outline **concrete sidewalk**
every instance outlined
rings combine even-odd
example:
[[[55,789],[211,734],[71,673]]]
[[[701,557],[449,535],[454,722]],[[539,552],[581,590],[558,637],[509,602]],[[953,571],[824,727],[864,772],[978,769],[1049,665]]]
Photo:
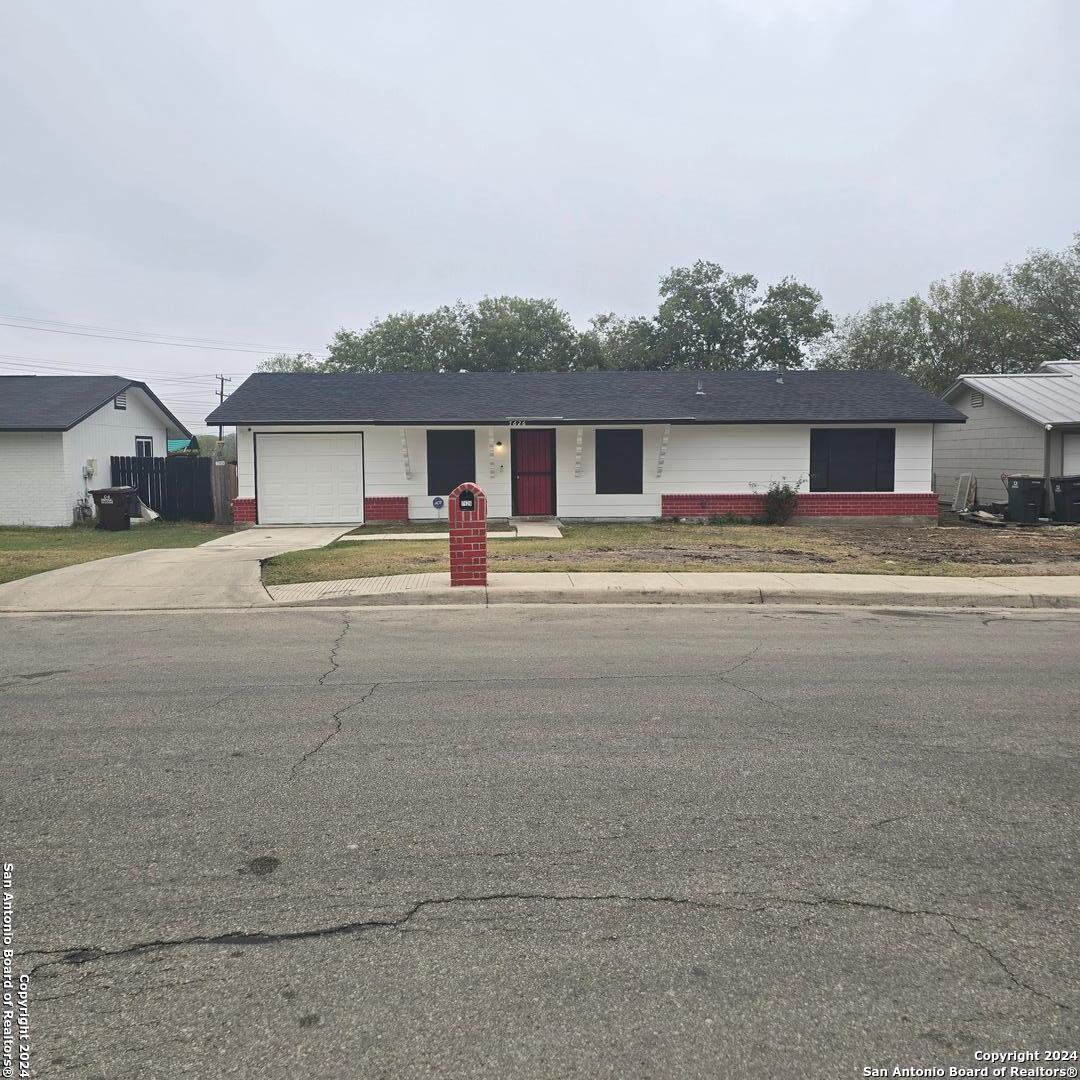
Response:
[[[487,539],[557,539],[563,536],[558,522],[544,522],[512,521],[510,530],[488,531]],[[436,540],[448,542],[450,534],[448,530],[444,532],[421,532],[375,533],[341,536],[340,540],[349,542],[380,541],[429,541]]]
[[[338,606],[355,605],[545,603],[630,603],[833,604],[1002,608],[1080,608],[1080,576],[1040,577],[955,577],[798,573],[490,573],[488,587],[450,587],[448,572],[389,576],[271,586],[266,591],[281,604]]]
[[[320,547],[336,539],[351,527],[257,527],[223,536],[196,547],[146,550],[69,566],[0,585],[0,612],[92,611],[146,609],[234,608],[273,605],[261,581],[261,560],[289,551]]]

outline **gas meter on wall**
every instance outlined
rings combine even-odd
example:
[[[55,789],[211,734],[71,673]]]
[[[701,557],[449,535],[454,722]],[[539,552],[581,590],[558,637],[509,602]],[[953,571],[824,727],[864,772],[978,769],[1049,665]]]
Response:
[[[96,474],[97,468],[97,464],[96,459],[88,459],[84,465],[82,472],[83,478],[88,480]]]

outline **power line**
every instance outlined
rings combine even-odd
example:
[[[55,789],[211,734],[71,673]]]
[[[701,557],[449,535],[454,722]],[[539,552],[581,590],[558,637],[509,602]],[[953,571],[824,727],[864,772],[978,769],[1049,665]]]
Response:
[[[80,324],[35,317],[0,313],[0,320],[11,320],[53,327],[61,327],[74,330],[138,336],[166,339],[170,341],[185,342],[253,349],[258,351],[281,352],[297,352],[314,351],[306,347],[290,346],[272,346],[259,343],[244,342],[206,337],[179,335],[170,333],[99,326],[91,324]],[[34,327],[24,327],[30,329]]]
[[[63,322],[51,320],[0,314],[0,325],[18,329],[86,337],[90,337],[200,349],[264,354],[269,353],[316,352],[309,348],[267,345],[226,341],[222,339],[191,337],[147,331],[129,330]]]
[[[14,354],[0,354],[4,361],[13,361],[17,363],[4,363],[3,366],[41,368],[90,374],[114,374],[116,370],[108,370],[106,364],[77,365],[39,357],[30,357]],[[182,372],[166,369],[149,371],[146,374],[160,381],[181,382],[191,380],[216,379],[215,375],[210,373]],[[233,376],[246,377],[247,372],[232,372]]]
[[[231,347],[211,345],[199,345],[180,342],[156,340],[129,336],[125,337],[115,335],[94,333],[35,326],[27,326],[12,322],[0,321],[0,326],[6,326],[24,330],[30,330],[57,334],[158,345],[215,351],[224,351],[263,355],[272,350]]]

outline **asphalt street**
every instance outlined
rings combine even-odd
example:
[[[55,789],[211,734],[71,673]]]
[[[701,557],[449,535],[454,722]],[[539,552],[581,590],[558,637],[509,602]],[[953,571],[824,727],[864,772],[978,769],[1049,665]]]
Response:
[[[977,1051],[1078,1049],[1080,613],[833,609],[543,606],[28,616],[0,618],[4,860],[11,864],[16,973],[32,971],[28,1017],[37,1077],[169,1077],[858,1077],[865,1067],[979,1065]]]

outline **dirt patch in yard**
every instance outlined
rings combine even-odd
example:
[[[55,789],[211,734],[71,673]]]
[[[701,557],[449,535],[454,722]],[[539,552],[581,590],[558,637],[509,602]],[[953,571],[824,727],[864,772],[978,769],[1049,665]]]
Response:
[[[1005,566],[1065,563],[1080,564],[1080,528],[1067,527],[997,528],[974,525],[956,525],[907,530],[890,527],[851,527],[847,529],[824,527],[836,543],[855,548],[864,556],[930,563],[950,562]]]
[[[564,537],[488,541],[490,571],[742,571],[923,574],[928,576],[1080,574],[1080,527],[1059,527],[994,529],[980,526],[910,527],[859,525],[793,525],[782,527],[661,522],[646,524],[564,525]],[[448,569],[448,544],[435,542],[382,541],[363,544],[339,543],[323,549],[292,553],[270,560],[263,569],[267,584],[362,577]]]
[[[609,559],[651,566],[659,563],[683,565],[688,568],[727,569],[762,562],[762,551],[733,547],[712,549],[667,545],[659,548],[587,548],[576,550],[573,556],[591,564]],[[839,559],[829,555],[794,549],[778,549],[771,554],[784,557],[787,565],[801,565],[807,568],[816,568],[837,563]],[[495,558],[501,567],[508,569],[519,562],[536,563],[537,554],[500,550]],[[562,561],[565,557],[562,553],[552,552],[545,557],[553,562]]]

